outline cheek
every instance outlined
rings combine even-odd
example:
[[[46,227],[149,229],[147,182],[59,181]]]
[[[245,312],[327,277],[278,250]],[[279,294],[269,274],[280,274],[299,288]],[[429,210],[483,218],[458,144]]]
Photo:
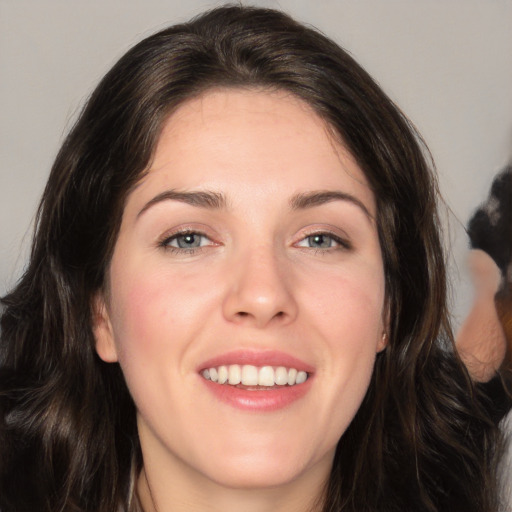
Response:
[[[180,280],[180,276],[170,275],[160,270],[154,271],[140,268],[136,271],[111,276],[112,288],[115,292],[111,297],[112,310],[111,314],[114,339],[120,365],[133,398],[139,410],[150,411],[161,410],[162,396],[169,394],[163,390],[169,389],[170,379],[174,382],[182,373],[183,355],[196,337],[200,319],[206,316],[207,300],[197,300],[200,295],[197,284],[187,280]]]
[[[153,335],[164,322],[169,310],[162,304],[161,295],[161,290],[151,282],[136,275],[133,279],[118,283],[114,282],[114,286],[117,293],[112,296],[112,309],[113,327],[116,345],[122,360],[124,353],[139,349],[143,352],[148,351],[159,340]]]
[[[129,265],[120,257],[114,260],[111,268],[110,283],[112,292],[110,296],[112,325],[116,347],[121,364],[130,360],[130,355],[143,356],[153,351],[161,340],[157,333],[170,317],[171,305],[168,297],[163,301],[163,293],[166,287],[159,275],[150,268],[136,262]]]
[[[303,301],[311,312],[318,318],[323,318],[325,329],[332,329],[334,337],[337,330],[338,335],[342,333],[350,338],[359,338],[361,342],[365,339],[365,334],[376,333],[382,334],[385,286],[382,267],[377,264],[360,264],[356,262],[352,265],[340,268],[337,272],[330,271],[320,272],[307,277],[303,284],[305,297]],[[363,348],[366,343],[359,343]]]
[[[382,272],[378,266],[373,267],[365,266],[365,272],[345,271],[316,274],[316,286],[307,285],[309,292],[307,296],[308,316],[305,320],[312,337],[324,341],[318,343],[316,350],[318,358],[322,365],[318,369],[318,378],[314,396],[315,410],[315,428],[322,432],[322,441],[317,453],[332,451],[356,414],[367,391],[373,371],[375,359],[383,331],[382,314],[384,299],[384,280]]]
[[[138,265],[131,270],[124,267],[124,274],[112,272],[111,280],[112,288],[116,293],[111,296],[113,328],[120,361],[126,367],[133,360],[147,359],[155,364],[166,354],[173,356],[173,360],[194,338],[206,319],[211,315],[211,311],[219,301],[215,295],[219,293],[211,286],[206,286],[204,276],[182,272],[171,272],[163,265],[155,265],[151,268]]]
[[[325,365],[325,371],[336,395],[341,393],[356,408],[364,395],[372,374],[376,353],[382,348],[384,293],[384,279],[382,269],[378,266],[365,266],[364,271],[352,272],[341,272],[336,275],[317,275],[317,287],[308,287],[311,291],[307,297],[309,308],[309,317],[306,321],[315,327],[317,333],[324,342],[322,349],[327,353],[321,359]]]

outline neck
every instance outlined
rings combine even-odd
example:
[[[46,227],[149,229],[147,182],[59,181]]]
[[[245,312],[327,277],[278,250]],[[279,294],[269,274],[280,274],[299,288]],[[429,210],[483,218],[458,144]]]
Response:
[[[137,492],[143,512],[238,512],[242,511],[247,512],[320,512],[322,508],[322,497],[326,479],[323,471],[319,471],[317,475],[308,474],[308,478],[299,477],[292,482],[274,487],[261,489],[245,488],[230,488],[209,480],[198,475],[174,474],[170,480],[166,480],[159,471],[152,472],[150,468],[144,468],[139,477],[137,488]]]

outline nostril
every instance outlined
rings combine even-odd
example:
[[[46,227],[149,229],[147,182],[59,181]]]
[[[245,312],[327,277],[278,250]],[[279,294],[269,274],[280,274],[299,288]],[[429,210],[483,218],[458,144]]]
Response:
[[[237,311],[237,316],[243,318],[250,316],[250,313],[243,311],[239,311],[238,313]],[[272,317],[277,318],[281,318],[286,315],[285,314],[283,311],[279,311]]]

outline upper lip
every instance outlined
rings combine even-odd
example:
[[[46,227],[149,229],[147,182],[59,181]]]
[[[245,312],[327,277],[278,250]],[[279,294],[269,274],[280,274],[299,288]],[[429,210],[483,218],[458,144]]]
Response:
[[[281,366],[289,368],[293,368],[304,371],[311,374],[314,370],[313,366],[296,357],[284,352],[273,350],[263,350],[238,349],[215,356],[201,363],[198,368],[199,372],[205,369],[225,365],[230,365],[237,364],[241,365],[266,366]]]

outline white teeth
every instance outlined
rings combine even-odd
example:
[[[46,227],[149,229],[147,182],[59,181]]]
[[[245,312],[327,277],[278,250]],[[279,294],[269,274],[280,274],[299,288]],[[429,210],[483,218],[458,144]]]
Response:
[[[249,386],[253,386],[258,385],[258,370],[255,366],[249,365],[244,365],[242,368],[242,379],[241,381],[243,385]]]
[[[230,365],[228,371],[228,383],[231,385],[236,385],[240,383],[241,381],[241,367],[238,365]]]
[[[298,370],[294,368],[287,368],[282,366],[276,367],[268,366],[258,367],[251,365],[242,365],[235,364],[227,366],[211,367],[202,371],[201,375],[207,380],[221,384],[252,386],[273,387],[274,385],[283,386],[287,385],[291,386],[304,383],[308,378],[307,372]]]
[[[258,385],[263,386],[274,386],[275,382],[274,377],[274,371],[272,367],[270,366],[265,366],[261,368],[260,368],[258,376]]]
[[[280,385],[286,385],[288,382],[288,370],[284,367],[278,367],[275,372],[275,384]]]
[[[227,382],[228,378],[228,370],[226,366],[222,366],[218,368],[218,380],[219,384],[223,384]],[[210,372],[211,374],[211,370],[210,368]]]
[[[307,377],[307,373],[303,371],[299,371],[297,374],[296,380],[296,384],[300,384],[306,381]]]

